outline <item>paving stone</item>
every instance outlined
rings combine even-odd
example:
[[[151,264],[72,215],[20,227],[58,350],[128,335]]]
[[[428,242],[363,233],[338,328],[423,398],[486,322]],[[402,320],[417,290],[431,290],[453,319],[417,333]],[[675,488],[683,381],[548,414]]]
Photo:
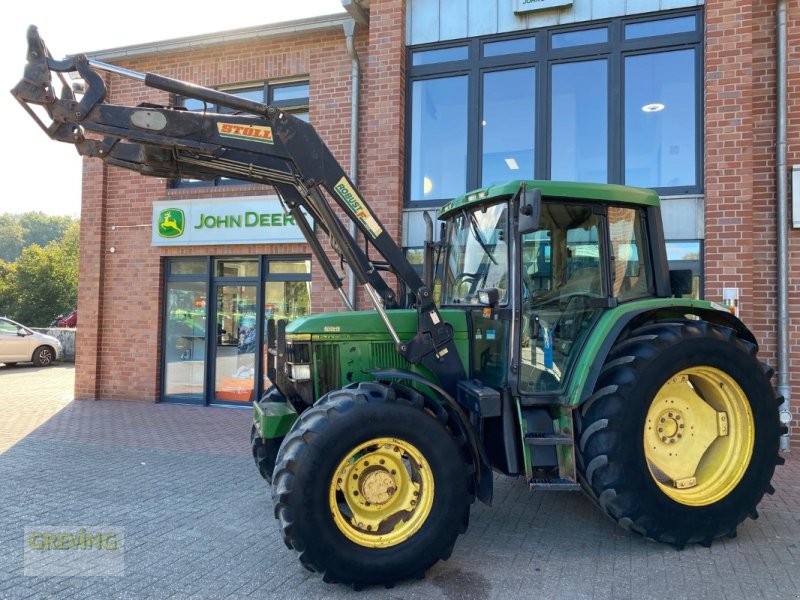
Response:
[[[129,402],[70,402],[71,371],[57,369],[0,371],[0,599],[51,598],[211,599],[268,597],[304,600],[354,598],[359,595],[344,586],[324,584],[317,575],[307,572],[281,541],[273,514],[269,488],[256,472],[249,454],[249,411]],[[472,600],[529,598],[584,599],[778,598],[795,599],[800,595],[800,455],[790,455],[775,476],[776,495],[765,498],[759,509],[762,518],[742,524],[737,539],[721,539],[710,548],[690,547],[681,552],[628,534],[604,516],[581,494],[529,492],[523,482],[497,476],[494,506],[473,505],[470,529],[459,541],[450,560],[433,566],[425,580],[402,582],[392,589],[378,587],[367,591],[371,600],[420,599]],[[125,529],[125,575],[120,577],[25,577],[22,570],[25,526],[103,525]]]

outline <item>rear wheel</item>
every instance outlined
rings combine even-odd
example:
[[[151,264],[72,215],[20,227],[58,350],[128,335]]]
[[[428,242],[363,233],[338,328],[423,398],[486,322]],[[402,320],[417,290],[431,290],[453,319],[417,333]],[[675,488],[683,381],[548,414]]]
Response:
[[[32,360],[35,365],[39,367],[49,366],[52,364],[54,357],[53,349],[48,346],[40,346],[33,352]]]
[[[770,382],[771,371],[755,359],[756,346],[738,337],[732,329],[700,321],[685,321],[652,324],[639,328],[613,348],[600,375],[595,392],[580,409],[577,419],[578,466],[583,485],[604,511],[624,527],[652,539],[680,547],[696,541],[708,546],[718,535],[735,535],[736,528],[747,516],[757,518],[756,507],[764,494],[773,491],[770,482],[776,464],[783,462],[778,453],[780,429],[777,407],[779,403]]]
[[[467,524],[471,497],[468,487],[469,473],[456,440],[441,422],[397,392],[394,387],[373,383],[361,383],[329,394],[301,415],[281,446],[273,482],[275,509],[287,545],[299,551],[302,564],[313,571],[323,573],[324,579],[360,586],[368,584],[388,583],[425,574],[425,570],[441,559],[448,559],[457,537]]]

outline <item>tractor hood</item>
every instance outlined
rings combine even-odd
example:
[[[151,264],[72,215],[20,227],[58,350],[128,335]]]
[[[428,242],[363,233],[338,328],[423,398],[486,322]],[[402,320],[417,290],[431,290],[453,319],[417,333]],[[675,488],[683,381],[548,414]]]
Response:
[[[389,337],[386,327],[378,314],[374,311],[354,311],[339,313],[321,313],[298,318],[287,326],[287,339],[309,336],[313,339],[324,340],[340,339],[344,336],[362,337],[379,335]],[[417,310],[407,310],[387,310],[389,318],[401,339],[409,339],[416,335],[417,327]],[[443,319],[453,327],[455,340],[467,340],[466,312],[458,309],[445,309],[440,311]]]

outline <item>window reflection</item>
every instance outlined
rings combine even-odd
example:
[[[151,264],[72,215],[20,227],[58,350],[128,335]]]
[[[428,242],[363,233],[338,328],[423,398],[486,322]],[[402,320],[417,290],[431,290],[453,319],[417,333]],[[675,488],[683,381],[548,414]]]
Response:
[[[667,241],[666,245],[668,265],[670,270],[690,270],[692,273],[692,292],[683,296],[698,299],[703,298],[702,244],[702,240],[692,240],[690,241]]]
[[[692,15],[673,18],[627,24],[625,27],[625,39],[635,39],[656,36],[692,32],[696,29],[696,17]]]
[[[625,184],[646,187],[664,187],[693,186],[696,181],[695,80],[695,54],[693,49],[629,56],[625,60]]]
[[[514,179],[534,178],[535,102],[535,68],[526,68],[493,72],[484,74],[482,129],[483,148],[482,153],[482,186]]]
[[[606,27],[553,34],[551,40],[551,47],[554,49],[593,44],[604,43],[608,42],[608,31]]]
[[[455,197],[465,192],[467,157],[467,76],[414,81],[412,88],[411,155],[410,184],[412,200],[429,200]]]
[[[533,52],[535,49],[535,37],[519,38],[485,43],[483,47],[483,57],[489,57],[498,56],[528,52]]]
[[[607,60],[591,61],[556,64],[552,68],[551,162],[551,179],[605,183],[608,179],[607,167],[608,147]]]

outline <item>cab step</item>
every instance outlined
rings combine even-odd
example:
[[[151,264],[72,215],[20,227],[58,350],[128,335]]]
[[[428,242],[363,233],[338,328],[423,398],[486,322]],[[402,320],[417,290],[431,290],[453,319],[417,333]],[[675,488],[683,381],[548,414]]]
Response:
[[[573,437],[558,433],[529,433],[531,432],[525,434],[525,443],[531,445],[538,446],[574,445]]]
[[[529,486],[531,490],[544,491],[581,491],[581,485],[573,480],[564,478],[554,478],[535,477],[529,480]]]

